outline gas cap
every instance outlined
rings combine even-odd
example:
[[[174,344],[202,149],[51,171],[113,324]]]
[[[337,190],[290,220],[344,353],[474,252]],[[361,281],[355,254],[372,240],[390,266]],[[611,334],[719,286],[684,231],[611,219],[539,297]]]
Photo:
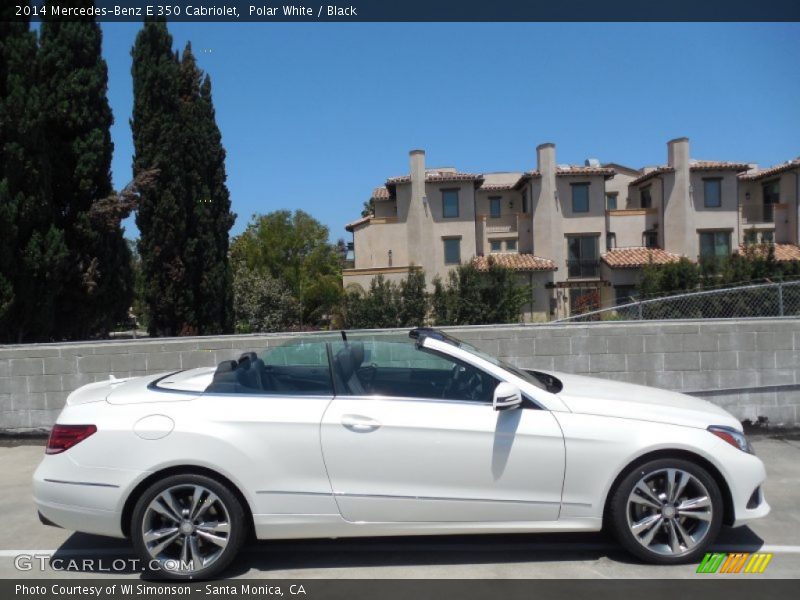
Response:
[[[174,429],[174,422],[169,416],[158,415],[150,415],[142,418],[137,421],[134,426],[134,431],[137,436],[146,440],[156,440],[167,436]]]

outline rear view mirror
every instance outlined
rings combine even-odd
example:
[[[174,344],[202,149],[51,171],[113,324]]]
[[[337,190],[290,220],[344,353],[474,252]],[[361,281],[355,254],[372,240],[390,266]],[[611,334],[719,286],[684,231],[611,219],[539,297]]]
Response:
[[[500,382],[495,389],[493,396],[493,409],[499,411],[513,409],[521,407],[522,403],[522,397],[520,389],[510,383],[504,382]]]

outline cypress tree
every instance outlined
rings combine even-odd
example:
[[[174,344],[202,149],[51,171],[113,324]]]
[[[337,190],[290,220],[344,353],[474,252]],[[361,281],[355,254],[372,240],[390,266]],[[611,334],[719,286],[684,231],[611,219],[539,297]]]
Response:
[[[180,103],[184,153],[184,185],[186,209],[189,218],[187,235],[186,262],[194,293],[196,322],[194,327],[199,334],[227,333],[232,327],[232,296],[231,277],[228,262],[228,236],[234,217],[230,210],[230,199],[226,184],[225,153],[216,121],[211,92],[210,78],[199,69],[190,44],[186,44],[180,64]]]
[[[125,316],[132,298],[130,254],[119,223],[100,222],[91,215],[93,206],[113,193],[110,172],[113,147],[109,130],[114,120],[107,98],[108,68],[101,54],[102,33],[93,16],[71,21],[64,21],[45,16],[41,28],[38,62],[43,114],[51,172],[52,197],[57,213],[57,225],[63,230],[69,254],[64,292],[59,299],[56,323],[58,338],[83,339],[106,333]],[[93,0],[75,0],[75,7],[94,7]]]
[[[7,4],[0,8],[0,341],[24,342],[50,339],[55,321],[55,303],[61,292],[61,275],[66,255],[66,249],[62,232],[54,224],[55,213],[48,186],[49,177],[43,132],[42,114],[39,91],[36,81],[37,50],[36,37],[26,20],[12,21],[14,6]]]
[[[164,22],[148,20],[137,36],[132,52],[133,64],[132,68],[134,99],[132,126],[135,153],[133,167],[134,175],[156,168],[159,172],[157,183],[140,194],[137,223],[140,232],[139,247],[145,299],[149,316],[149,330],[152,335],[166,336],[196,333],[195,296],[191,273],[186,262],[190,209],[186,202],[185,178],[182,172],[186,160],[182,153],[191,150],[182,143],[186,134],[182,130],[180,99],[180,70],[178,58],[172,51],[172,39]]]

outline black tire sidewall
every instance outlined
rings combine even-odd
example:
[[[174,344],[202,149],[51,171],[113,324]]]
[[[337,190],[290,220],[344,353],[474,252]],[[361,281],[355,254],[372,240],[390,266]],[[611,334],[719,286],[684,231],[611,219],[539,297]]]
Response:
[[[717,483],[707,470],[695,463],[684,459],[662,458],[643,463],[630,470],[622,479],[614,491],[610,505],[609,518],[611,529],[622,546],[636,557],[647,563],[667,565],[696,562],[698,558],[704,555],[710,545],[715,541],[722,524],[724,505],[722,495]],[[629,528],[627,520],[627,500],[634,486],[646,474],[672,467],[685,471],[697,477],[706,488],[711,499],[713,513],[708,532],[704,540],[697,545],[690,553],[677,557],[661,555],[647,549],[635,539]]]
[[[150,579],[200,580],[211,578],[226,568],[236,556],[246,537],[247,531],[244,508],[234,493],[226,486],[213,478],[198,474],[176,474],[164,478],[154,483],[145,490],[136,502],[132,515],[130,527],[131,539],[135,550],[142,562],[143,573]],[[159,494],[169,487],[188,484],[201,485],[216,494],[227,508],[230,518],[230,535],[228,544],[219,558],[206,568],[187,575],[161,570],[151,569],[150,564],[151,558],[145,546],[142,535],[142,523],[147,506]]]

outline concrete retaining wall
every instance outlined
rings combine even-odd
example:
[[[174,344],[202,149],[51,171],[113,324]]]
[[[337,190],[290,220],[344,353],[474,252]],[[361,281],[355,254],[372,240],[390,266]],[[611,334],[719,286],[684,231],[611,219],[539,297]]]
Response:
[[[448,328],[455,335],[524,368],[552,369],[638,383],[696,394],[721,405],[741,419],[768,418],[771,426],[800,426],[800,318],[773,319],[555,324]],[[244,350],[257,350],[286,341],[292,334],[255,335],[0,346],[0,432],[45,430],[53,424],[69,392],[82,385],[113,375],[123,377],[213,365],[225,359],[235,358]]]

